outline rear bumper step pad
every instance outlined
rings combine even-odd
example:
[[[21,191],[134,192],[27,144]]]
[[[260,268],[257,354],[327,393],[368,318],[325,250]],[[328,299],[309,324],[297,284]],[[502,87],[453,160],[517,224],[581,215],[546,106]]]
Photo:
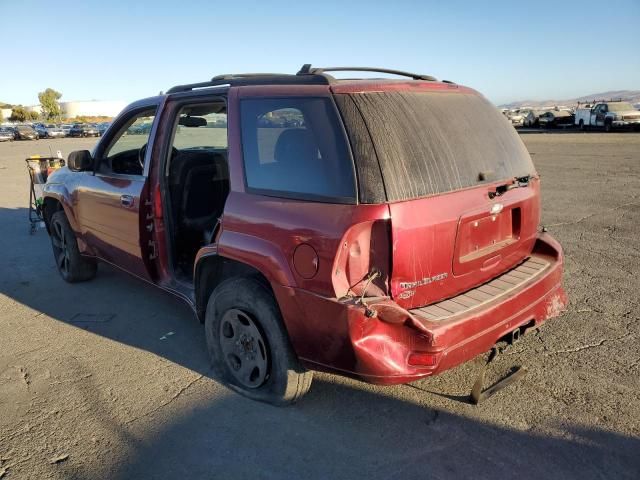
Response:
[[[541,257],[531,256],[517,266],[492,280],[480,286],[452,298],[428,306],[410,310],[411,314],[436,322],[444,321],[455,316],[465,314],[490,302],[497,300],[536,278],[544,272],[552,264]]]

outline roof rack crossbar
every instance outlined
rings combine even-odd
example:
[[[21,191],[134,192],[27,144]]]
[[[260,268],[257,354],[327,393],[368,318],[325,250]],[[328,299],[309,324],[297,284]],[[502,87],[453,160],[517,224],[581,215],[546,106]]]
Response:
[[[419,74],[397,70],[371,67],[324,67],[320,68],[311,66],[311,64],[304,64],[301,69],[297,73],[297,75],[320,75],[325,72],[344,71],[357,71],[370,72],[383,73],[407,77],[409,77],[415,80],[438,81],[435,77],[429,75]]]

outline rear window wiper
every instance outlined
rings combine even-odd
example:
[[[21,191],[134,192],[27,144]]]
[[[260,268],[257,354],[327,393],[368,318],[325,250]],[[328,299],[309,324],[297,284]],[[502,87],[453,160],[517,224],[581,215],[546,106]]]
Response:
[[[530,175],[519,177],[514,177],[514,182],[509,184],[499,185],[501,186],[496,187],[495,191],[490,191],[488,194],[489,198],[492,199],[498,196],[502,195],[508,191],[517,188],[521,188],[529,186],[529,184],[531,177]]]

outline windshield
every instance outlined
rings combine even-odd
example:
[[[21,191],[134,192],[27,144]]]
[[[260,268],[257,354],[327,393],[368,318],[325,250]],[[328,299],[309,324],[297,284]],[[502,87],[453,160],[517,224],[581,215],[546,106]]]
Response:
[[[616,112],[621,112],[626,111],[635,110],[632,105],[626,102],[618,102],[614,103],[609,103],[608,106],[609,111]]]
[[[348,130],[358,169],[361,198],[383,188],[387,201],[407,200],[461,189],[492,181],[525,176],[535,173],[530,157],[517,133],[499,110],[479,95],[454,93],[394,91],[365,93],[335,96]],[[381,176],[376,176],[371,158],[376,156]],[[361,148],[369,135],[374,147]]]

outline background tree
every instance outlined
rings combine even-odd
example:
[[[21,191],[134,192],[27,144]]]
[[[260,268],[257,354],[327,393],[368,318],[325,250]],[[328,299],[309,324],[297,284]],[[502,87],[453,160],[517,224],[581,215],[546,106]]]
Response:
[[[42,113],[44,118],[50,120],[60,117],[61,113],[61,109],[58,101],[62,96],[62,94],[48,87],[45,91],[39,93],[38,96],[42,109]]]
[[[39,119],[39,115],[38,112],[34,111],[28,111],[28,119],[33,120],[37,120]]]
[[[29,115],[29,113],[23,106],[19,105],[14,107],[13,106],[11,115],[9,118],[10,121],[17,122],[24,122],[27,118]]]
[[[2,109],[0,106],[0,124],[4,121],[3,112],[2,114]]]

